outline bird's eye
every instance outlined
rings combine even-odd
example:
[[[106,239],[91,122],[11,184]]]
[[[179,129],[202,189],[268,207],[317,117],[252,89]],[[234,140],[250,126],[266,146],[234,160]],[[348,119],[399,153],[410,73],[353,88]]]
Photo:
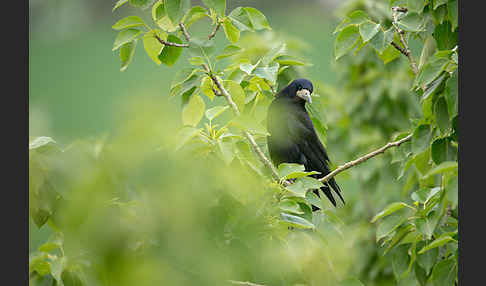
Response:
[[[302,86],[300,84],[298,87],[298,90],[301,90],[302,88]]]

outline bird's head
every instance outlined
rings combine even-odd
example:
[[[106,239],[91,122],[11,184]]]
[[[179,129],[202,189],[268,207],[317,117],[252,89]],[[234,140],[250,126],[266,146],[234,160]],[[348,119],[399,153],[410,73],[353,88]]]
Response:
[[[312,83],[308,80],[307,79],[299,78],[300,79],[296,79],[289,84],[286,88],[287,90],[286,89],[287,96],[300,98],[300,99],[304,100],[304,102],[312,103],[311,95],[313,91],[313,87]]]

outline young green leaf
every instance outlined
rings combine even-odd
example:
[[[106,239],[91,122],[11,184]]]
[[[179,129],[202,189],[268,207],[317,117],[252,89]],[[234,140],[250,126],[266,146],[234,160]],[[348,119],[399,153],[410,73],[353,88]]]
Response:
[[[131,6],[132,5],[134,7],[139,7],[144,8],[152,2],[153,1],[147,0],[129,0]]]
[[[252,7],[245,7],[244,9],[247,14],[249,19],[252,24],[252,27],[256,30],[266,29],[271,30],[271,28],[265,16],[258,10]]]
[[[312,223],[301,217],[288,214],[284,213],[281,213],[280,216],[283,221],[288,224],[297,228],[306,229],[314,229],[315,227]]]
[[[190,7],[190,0],[164,0],[165,10],[170,20],[175,24],[179,23],[185,13]]]
[[[448,1],[447,6],[448,13],[448,17],[451,23],[451,31],[455,31],[458,25],[458,1],[456,0],[450,0],[452,1]]]
[[[272,65],[264,67],[258,67],[254,70],[253,74],[258,77],[268,80],[271,84],[275,84],[277,77],[279,66],[279,64],[275,62]]]
[[[381,211],[372,218],[371,223],[377,222],[376,221],[379,219],[387,216],[403,208],[404,207],[408,207],[412,209],[414,208],[402,202],[394,202],[396,203],[392,203],[387,206]]]
[[[200,129],[189,126],[184,126],[177,134],[176,138],[176,142],[177,142],[175,150],[177,150],[184,146],[187,143],[193,138],[197,136],[200,132]]]
[[[182,52],[183,47],[167,46],[165,47],[164,47],[158,58],[161,62],[170,67],[171,66],[177,61],[180,56]],[[173,35],[169,35],[167,38],[167,42],[172,42],[182,44],[182,40],[177,37],[177,36]]]
[[[114,11],[125,4],[128,3],[128,0],[119,0],[114,6],[112,10],[112,12]]]
[[[447,103],[444,97],[442,96],[441,95],[435,103],[434,108],[434,112],[436,120],[436,122],[442,134],[447,133],[451,127],[448,111]]]
[[[222,82],[225,88],[231,96],[233,100],[236,104],[241,113],[242,112],[244,108],[245,102],[245,93],[242,87],[237,82],[230,80],[226,80]]]
[[[220,115],[226,110],[230,107],[228,106],[216,106],[207,110],[206,109],[205,115],[207,119],[211,121],[212,120]]]
[[[430,243],[421,249],[418,253],[421,254],[431,249],[439,247],[445,245],[446,243],[453,242],[457,242],[456,240],[449,236],[441,236]]]
[[[148,32],[144,34],[143,39],[144,48],[148,56],[158,65],[162,64],[161,63],[159,56],[161,52],[164,47],[164,45],[158,41],[155,37],[155,35],[156,35],[163,40],[167,40],[168,34],[158,29],[157,30],[153,30]]]
[[[375,23],[371,21],[365,21],[359,25],[359,32],[363,41],[363,42],[367,42],[372,38],[379,32],[380,28],[380,24]]]
[[[224,32],[228,40],[232,43],[236,43],[239,39],[240,35],[240,31],[234,26],[229,18],[225,18],[223,22],[223,26]]]
[[[129,28],[130,29],[123,30],[119,32],[114,42],[114,44],[112,50],[113,51],[117,50],[119,48],[123,45],[127,43],[132,42],[141,32],[140,30]]]
[[[427,1],[421,0],[408,0],[407,3],[407,5],[408,11],[413,12],[415,12],[421,14],[425,6],[426,2]]]
[[[433,176],[438,174],[447,172],[457,170],[458,166],[458,163],[455,161],[445,161],[447,162],[443,162],[437,166],[432,169],[427,173],[423,176],[423,179],[427,179],[428,177]]]
[[[116,30],[121,30],[123,29],[136,27],[145,25],[144,21],[139,17],[137,16],[129,16],[120,20],[111,27]]]
[[[413,32],[421,32],[424,28],[424,20],[425,18],[414,12],[408,12],[406,16],[402,18],[397,22],[397,26],[404,30],[404,31]]]
[[[125,71],[133,58],[138,41],[138,39],[133,40],[133,41],[126,43],[121,47],[120,52],[120,59],[122,63],[122,65],[120,69],[121,72]]]
[[[213,9],[219,16],[223,16],[225,15],[226,5],[226,0],[202,0],[202,1],[206,7]]]
[[[358,41],[360,37],[359,31],[358,27],[354,26],[348,26],[341,31],[337,37],[334,44],[334,49],[335,59],[337,60],[344,55],[350,51],[355,45]]]
[[[422,124],[417,127],[413,132],[411,144],[412,144],[412,150],[414,154],[418,154],[424,152],[428,147],[432,138],[432,134],[431,130],[430,125],[426,124]]]
[[[192,24],[201,19],[207,16],[208,16],[208,11],[204,8],[200,6],[193,6],[185,15],[182,21],[188,29]]]
[[[191,98],[187,104],[183,109],[182,114],[182,120],[184,125],[189,125],[195,127],[203,117],[205,109],[205,103],[203,99],[197,94],[194,94]]]
[[[283,211],[290,213],[297,214],[304,214],[299,205],[296,201],[289,199],[283,199],[279,204],[279,208]]]

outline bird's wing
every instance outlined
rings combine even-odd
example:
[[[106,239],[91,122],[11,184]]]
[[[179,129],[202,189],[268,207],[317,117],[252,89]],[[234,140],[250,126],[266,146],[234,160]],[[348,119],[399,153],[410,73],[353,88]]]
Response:
[[[305,157],[305,161],[304,165],[308,171],[317,171],[322,173],[316,177],[320,178],[330,173],[330,170],[328,164],[330,160],[324,147],[318,137],[311,120],[307,113],[301,112],[297,113],[290,113],[287,123],[288,127],[288,130],[296,145],[298,145],[300,150]],[[324,185],[329,185],[337,194],[343,203],[345,203],[343,198],[340,193],[340,188],[333,177]],[[328,187],[322,189],[326,195],[334,205],[337,205]]]

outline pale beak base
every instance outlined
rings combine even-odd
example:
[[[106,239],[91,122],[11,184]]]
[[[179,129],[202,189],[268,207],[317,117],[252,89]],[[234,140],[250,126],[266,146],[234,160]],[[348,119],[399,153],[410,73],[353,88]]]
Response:
[[[312,103],[311,94],[309,90],[305,89],[300,89],[302,90],[298,90],[296,93],[297,96],[303,99],[310,104]]]

